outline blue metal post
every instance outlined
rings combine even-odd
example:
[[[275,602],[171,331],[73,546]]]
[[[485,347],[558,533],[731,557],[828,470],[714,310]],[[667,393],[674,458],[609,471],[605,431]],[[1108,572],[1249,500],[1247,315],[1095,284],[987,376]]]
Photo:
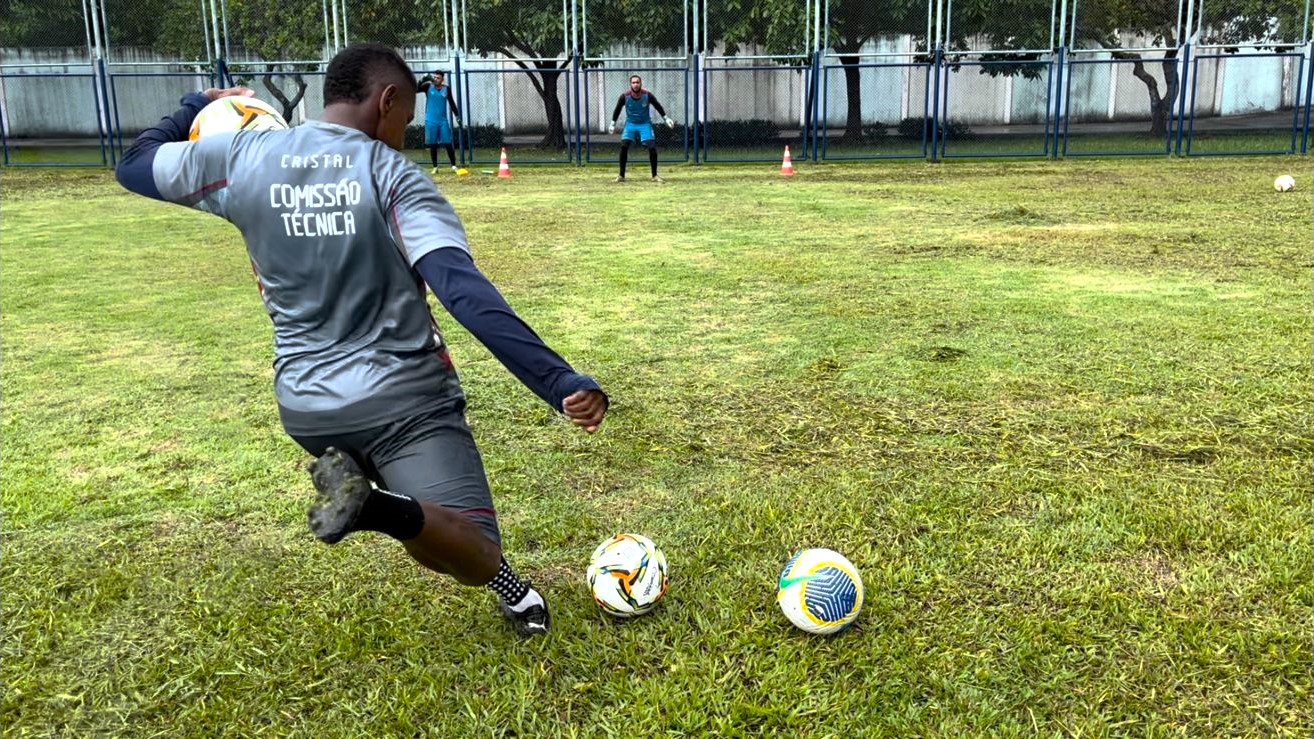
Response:
[[[700,82],[702,77],[699,53],[695,51],[692,56],[693,72],[693,89],[694,103],[691,124],[693,131],[693,151],[695,164],[700,164],[700,135],[702,115],[701,94]]]
[[[0,149],[3,153],[3,164],[7,167],[10,163],[10,158],[7,140],[8,136],[7,128],[4,123],[6,116],[0,110]]]
[[[1196,102],[1197,98],[1197,91],[1194,84],[1192,84],[1189,106],[1190,114],[1185,134],[1186,140],[1185,153],[1190,156],[1193,140]],[[1183,152],[1182,142],[1183,138],[1183,131],[1180,121],[1186,112],[1184,108],[1179,116],[1179,124],[1177,134],[1177,140],[1175,153],[1180,156]],[[1196,75],[1188,74],[1189,64],[1183,63],[1183,72],[1186,77],[1182,84],[1185,85],[1187,81],[1194,82]],[[1189,44],[1186,54],[1189,58]],[[1198,60],[1193,60],[1193,64],[1198,64]]]
[[[113,76],[110,77],[110,86],[113,112],[116,131],[116,144],[118,152],[121,156],[123,149],[123,130],[117,98],[117,88],[115,80]]]
[[[1314,61],[1311,61],[1305,73],[1307,77],[1307,82],[1305,94],[1305,120],[1302,140],[1301,153],[1303,154],[1308,152],[1308,148],[1311,119],[1311,114],[1314,109]]]
[[[1300,135],[1300,119],[1299,115],[1300,91],[1298,85],[1298,81],[1301,79],[1304,72],[1304,64],[1305,58],[1303,54],[1298,57],[1297,74],[1297,92],[1296,108],[1293,114],[1292,136],[1291,137],[1290,152],[1294,154],[1298,151],[1297,146],[1297,141]]]
[[[931,161],[939,161],[938,138],[938,125],[940,114],[940,88],[942,53],[942,48],[937,46],[934,53],[933,62],[933,72],[934,76],[931,115],[930,120],[926,122],[930,127],[930,143]],[[925,147],[928,135],[924,128],[923,133],[923,144]]]
[[[583,124],[580,107],[580,97],[587,93],[581,82],[581,73],[580,54],[576,53],[572,61],[572,78],[574,82],[574,93],[571,97],[574,125],[574,139],[573,152],[577,165],[583,166],[585,157],[582,148],[581,128]]]
[[[458,85],[463,87],[464,93],[462,98],[466,103],[467,107],[466,112],[469,118],[472,109],[469,103],[472,99],[470,91],[470,80],[472,75],[468,71],[464,71],[458,79]],[[469,133],[462,138],[462,162],[467,163],[474,164],[473,139],[473,134]],[[469,156],[467,161],[466,154],[468,150]]]
[[[824,148],[827,142],[825,136],[820,133],[826,122],[820,117],[828,111],[828,78],[822,65],[822,51],[814,52],[811,74],[812,106],[810,113],[810,133],[813,162],[823,160],[825,153]]]
[[[99,136],[102,160],[103,164],[115,165],[118,159],[113,150],[114,125],[111,119],[110,98],[106,64],[103,59],[97,59],[96,74],[93,82],[98,86],[100,97],[104,104],[103,115],[98,115]]]
[[[689,118],[692,107],[690,83],[691,72],[688,58],[686,58],[685,73],[685,78],[683,87],[685,96],[685,106],[686,128],[685,133],[682,137],[682,143],[684,151],[684,156],[686,164],[690,159],[690,137],[693,124],[693,120]]]
[[[583,100],[582,106],[583,110],[583,119],[585,127],[581,133],[582,143],[582,157],[584,162],[591,163],[592,135],[591,127],[592,113],[590,96],[588,92],[590,88],[588,68],[581,68],[582,85],[579,93]]]
[[[1068,73],[1065,65],[1066,59],[1066,47],[1060,47],[1058,51],[1057,66],[1051,89],[1054,96],[1053,115],[1053,144],[1050,153],[1053,159],[1059,158],[1060,150],[1060,124],[1065,109],[1070,103],[1070,97],[1066,93],[1070,88],[1065,83],[1065,77]]]
[[[1061,153],[1065,158],[1068,153],[1069,133],[1070,129],[1071,109],[1071,84],[1072,73],[1070,69],[1065,72],[1066,76],[1064,83],[1063,98],[1069,103],[1062,120],[1062,132]],[[1111,68],[1113,74],[1116,74],[1116,65]],[[1056,121],[1056,138],[1058,135],[1058,126]],[[1056,140],[1056,155],[1058,154],[1057,147],[1057,137]]]
[[[1186,154],[1190,153],[1191,143],[1195,113],[1195,75],[1190,74],[1192,44],[1188,41],[1183,47],[1182,75],[1183,79],[1179,80],[1179,108],[1177,118],[1178,123],[1175,152],[1179,157],[1183,151],[1182,145],[1183,139],[1183,123],[1186,113],[1185,106],[1187,85],[1191,84],[1190,121],[1191,133],[1186,142]],[[1168,153],[1175,153],[1171,143],[1172,138],[1170,130],[1168,142],[1169,149]]]
[[[466,163],[465,150],[465,143],[468,138],[468,122],[463,121],[463,125],[457,128],[456,133],[457,138],[456,147],[459,152],[458,159],[461,167],[464,167]],[[462,77],[461,70],[460,57],[459,53],[454,55],[453,62],[453,73],[457,82],[454,89],[458,91],[461,90],[461,83]],[[468,119],[470,112],[468,95],[464,100],[457,102],[466,106],[464,110]]]

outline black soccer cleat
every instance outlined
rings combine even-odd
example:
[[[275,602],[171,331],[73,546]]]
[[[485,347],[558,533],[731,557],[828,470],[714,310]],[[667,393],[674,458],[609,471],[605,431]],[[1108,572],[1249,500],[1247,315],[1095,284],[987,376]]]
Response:
[[[326,544],[335,544],[347,535],[372,491],[372,486],[356,462],[348,455],[330,446],[322,456],[310,463],[309,470],[318,493],[317,499],[311,504],[308,513],[308,524],[313,534]]]
[[[502,612],[513,628],[520,636],[546,635],[549,631],[551,620],[546,603],[546,599],[540,591],[539,595],[545,602],[541,605],[537,604],[519,612],[513,610],[503,601],[499,600]],[[529,585],[528,580],[525,585]]]

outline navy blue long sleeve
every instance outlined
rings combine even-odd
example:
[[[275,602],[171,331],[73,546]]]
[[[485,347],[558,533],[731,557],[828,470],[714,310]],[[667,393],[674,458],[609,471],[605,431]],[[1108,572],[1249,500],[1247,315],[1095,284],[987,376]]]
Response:
[[[204,93],[194,92],[182,97],[180,108],[170,115],[165,117],[155,126],[144,131],[126,152],[116,167],[116,177],[121,185],[132,192],[159,200],[163,198],[154,180],[153,165],[156,151],[162,144],[187,140],[189,130],[196,116],[211,101]]]
[[[460,249],[444,248],[428,252],[416,264],[416,268],[447,311],[484,345],[520,381],[560,412],[563,400],[575,391],[602,389],[593,378],[574,371],[568,363],[548,347],[523,320],[519,318],[497,289],[477,267],[468,253]]]

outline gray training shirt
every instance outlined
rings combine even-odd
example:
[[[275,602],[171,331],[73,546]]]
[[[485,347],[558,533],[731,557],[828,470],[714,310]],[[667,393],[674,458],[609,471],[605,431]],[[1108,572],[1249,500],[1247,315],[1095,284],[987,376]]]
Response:
[[[287,130],[225,134],[159,146],[153,165],[154,182],[165,199],[222,216],[241,230],[274,330],[275,391],[284,428],[293,435],[312,435],[361,430],[463,400],[463,394],[440,333],[427,304],[425,285],[412,266],[426,253],[443,247],[469,251],[465,232],[451,206],[420,168],[400,153],[354,129],[322,122],[312,122]]]

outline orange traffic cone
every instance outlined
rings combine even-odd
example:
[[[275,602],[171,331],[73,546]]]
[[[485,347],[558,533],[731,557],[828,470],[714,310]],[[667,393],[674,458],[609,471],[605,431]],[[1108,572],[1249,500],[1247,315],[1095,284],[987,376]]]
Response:
[[[795,174],[790,153],[789,146],[785,146],[781,170],[781,176],[792,176]]]
[[[501,150],[501,155],[498,173],[498,178],[511,178],[511,172],[509,167],[505,146]]]

